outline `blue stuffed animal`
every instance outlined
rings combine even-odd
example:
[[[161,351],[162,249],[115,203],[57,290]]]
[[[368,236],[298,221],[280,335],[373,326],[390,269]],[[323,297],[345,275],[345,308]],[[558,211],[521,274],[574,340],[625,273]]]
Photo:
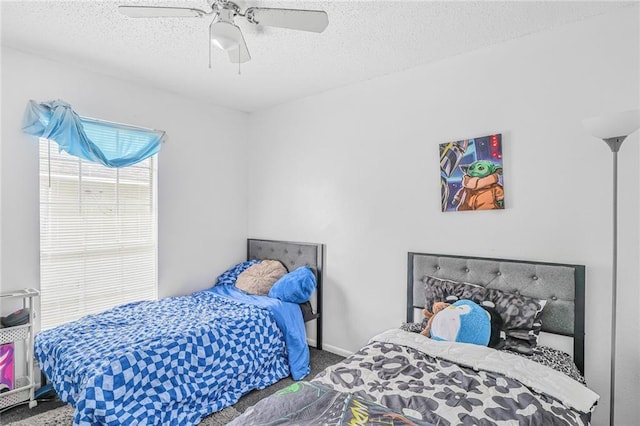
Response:
[[[431,320],[430,332],[432,340],[451,341],[487,346],[490,340],[491,334],[491,319],[489,313],[479,305],[470,300],[460,300],[437,312]]]

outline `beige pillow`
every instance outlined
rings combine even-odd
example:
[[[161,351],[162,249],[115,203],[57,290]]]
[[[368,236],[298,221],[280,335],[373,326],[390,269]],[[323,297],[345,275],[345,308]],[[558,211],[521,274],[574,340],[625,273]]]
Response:
[[[253,265],[248,268],[238,276],[235,286],[239,289],[251,294],[258,295],[262,295],[266,296],[275,282],[288,272],[281,262],[274,260],[264,260],[261,262]]]

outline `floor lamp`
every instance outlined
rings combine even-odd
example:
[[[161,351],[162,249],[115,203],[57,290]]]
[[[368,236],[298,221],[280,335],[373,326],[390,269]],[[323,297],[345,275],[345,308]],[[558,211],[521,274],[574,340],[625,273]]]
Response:
[[[613,154],[613,225],[612,298],[611,342],[610,399],[610,426],[615,426],[614,419],[615,412],[614,408],[615,394],[615,364],[616,342],[617,268],[617,211],[618,151],[626,137],[640,128],[640,110],[634,110],[596,117],[583,120],[584,127],[594,136],[603,140],[610,148]]]

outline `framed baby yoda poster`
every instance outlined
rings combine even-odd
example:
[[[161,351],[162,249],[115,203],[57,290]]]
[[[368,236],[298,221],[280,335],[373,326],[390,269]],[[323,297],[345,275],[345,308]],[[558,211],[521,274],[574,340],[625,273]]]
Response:
[[[458,211],[504,209],[504,203],[502,149],[502,134],[496,134],[474,138],[439,144],[441,179],[441,207],[443,212]]]

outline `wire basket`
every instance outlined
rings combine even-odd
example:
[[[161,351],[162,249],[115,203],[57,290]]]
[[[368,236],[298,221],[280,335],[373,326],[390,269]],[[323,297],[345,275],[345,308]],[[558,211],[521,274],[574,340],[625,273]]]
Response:
[[[15,326],[14,327],[0,328],[0,344],[9,343],[24,339],[27,339],[30,327],[30,323],[25,325]]]
[[[14,390],[10,391],[0,394],[0,410],[29,400],[31,387],[28,377],[20,377],[16,379],[16,385]]]

